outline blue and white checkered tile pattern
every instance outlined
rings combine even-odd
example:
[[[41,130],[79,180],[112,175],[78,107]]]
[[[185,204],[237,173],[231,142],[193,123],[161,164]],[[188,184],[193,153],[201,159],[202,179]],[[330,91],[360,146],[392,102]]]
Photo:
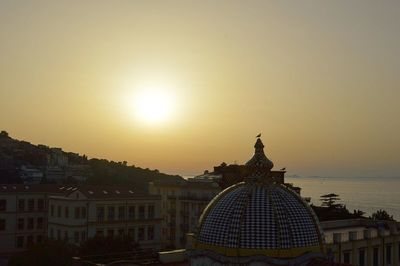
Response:
[[[236,203],[236,205],[232,213],[232,219],[230,225],[227,241],[227,247],[232,248],[234,248],[238,246],[240,242],[240,232],[241,220],[243,216],[243,211],[245,207],[250,199],[249,198],[250,192],[249,194],[250,187],[245,187],[242,192],[238,197]]]
[[[197,237],[198,241],[202,243],[224,247],[231,248],[268,249],[288,249],[293,248],[319,245],[319,238],[320,230],[314,219],[314,215],[307,205],[294,193],[283,187],[274,185],[245,184],[235,188],[231,191],[221,194],[204,218]]]
[[[295,247],[313,246],[319,244],[319,239],[317,230],[318,226],[316,225],[313,219],[312,213],[310,213],[306,206],[304,206],[302,202],[288,191],[281,188],[277,188],[277,192],[278,192],[282,200],[280,201],[285,207],[287,213],[289,213],[287,222],[291,228],[292,246]]]
[[[269,191],[263,187],[259,186],[253,186],[250,192],[251,199],[245,208],[244,218],[241,227],[241,235],[240,248],[265,248],[270,249],[277,248],[277,229],[274,217],[274,209],[272,205],[273,203],[268,195]]]
[[[237,201],[241,194],[246,194],[246,189],[244,186],[240,186],[224,195],[218,200],[212,208],[212,209],[204,219],[198,237],[198,241],[209,244],[221,246],[225,246],[231,223],[233,222],[232,218],[232,214],[237,206]]]
[[[279,203],[275,205],[275,214],[278,222],[277,223],[278,229],[280,233],[279,234],[279,248],[282,249],[287,249],[292,248],[292,236],[290,224],[286,221],[289,221],[288,215],[287,215],[285,206],[281,202],[282,200],[276,189],[274,189],[271,193],[271,197],[275,203]]]

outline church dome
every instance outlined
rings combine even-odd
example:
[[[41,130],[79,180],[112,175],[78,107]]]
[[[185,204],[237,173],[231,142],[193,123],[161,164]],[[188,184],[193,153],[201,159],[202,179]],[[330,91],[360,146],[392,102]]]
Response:
[[[194,247],[191,257],[208,257],[223,264],[247,263],[258,261],[266,261],[273,264],[282,265],[291,265],[295,261],[297,266],[302,264],[300,262],[314,257],[323,256],[324,249],[322,232],[319,225],[318,219],[311,208],[297,193],[291,190],[283,184],[276,182],[269,173],[274,164],[264,155],[262,141],[258,139],[255,146],[256,151],[254,157],[245,165],[250,167],[250,175],[244,181],[227,188],[216,196],[205,209],[200,219]],[[207,263],[192,263],[192,265],[207,265]]]

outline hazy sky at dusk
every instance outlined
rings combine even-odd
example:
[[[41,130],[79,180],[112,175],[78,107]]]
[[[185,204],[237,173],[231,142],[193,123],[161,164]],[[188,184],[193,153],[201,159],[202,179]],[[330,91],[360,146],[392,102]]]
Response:
[[[50,145],[96,157],[128,162],[143,167],[156,168],[167,173],[196,174],[221,163],[245,162],[252,155],[255,136],[262,131],[267,154],[277,167],[287,167],[289,174],[336,176],[400,176],[400,15],[400,1],[24,1],[2,1],[0,5],[0,128],[8,131],[12,137]],[[172,95],[173,111],[169,119],[158,123],[148,123],[134,116],[137,95],[155,84],[166,95]]]

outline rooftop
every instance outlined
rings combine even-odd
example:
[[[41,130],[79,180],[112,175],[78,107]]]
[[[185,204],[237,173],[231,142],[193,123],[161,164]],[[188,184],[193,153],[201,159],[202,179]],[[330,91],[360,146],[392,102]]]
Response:
[[[100,199],[109,198],[123,198],[142,197],[146,197],[157,198],[158,196],[149,195],[148,192],[142,189],[138,189],[134,186],[124,185],[70,185],[66,184],[62,185],[58,184],[37,184],[33,185],[15,184],[4,184],[0,186],[0,193],[48,193],[62,196],[66,196],[70,195],[73,191],[79,191],[83,194],[88,198],[102,198]]]

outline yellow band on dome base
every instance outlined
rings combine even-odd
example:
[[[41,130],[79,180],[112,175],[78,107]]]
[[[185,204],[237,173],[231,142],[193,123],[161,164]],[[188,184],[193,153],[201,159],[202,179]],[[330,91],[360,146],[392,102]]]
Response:
[[[218,246],[196,242],[195,245],[195,249],[200,250],[210,250],[225,256],[234,257],[244,257],[261,255],[264,256],[278,258],[292,258],[297,257],[306,253],[314,252],[317,253],[323,253],[323,249],[319,246],[312,246],[295,248],[285,249],[261,249],[239,248],[231,248]]]

